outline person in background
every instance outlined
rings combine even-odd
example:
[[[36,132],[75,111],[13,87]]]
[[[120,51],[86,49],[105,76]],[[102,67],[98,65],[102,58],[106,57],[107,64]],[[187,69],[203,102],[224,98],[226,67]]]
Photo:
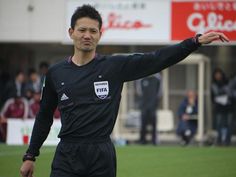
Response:
[[[44,87],[43,86],[44,79],[46,75],[47,71],[48,73],[49,64],[45,61],[44,61],[39,64],[39,68],[40,82],[40,88]]]
[[[40,103],[41,93],[39,92],[34,92],[33,95],[32,99],[29,101],[29,113],[28,118],[35,118],[38,112],[40,107]]]
[[[38,112],[39,112],[40,106],[41,92],[34,92],[33,95],[32,99],[29,102],[29,114],[28,118],[34,118],[36,117]],[[54,117],[55,119],[59,119],[60,117],[60,113],[58,109],[58,107],[54,112]]]
[[[213,114],[215,119],[217,132],[217,145],[225,145],[227,146],[231,144],[232,129],[233,115],[233,102],[230,89],[228,80],[225,75],[225,74],[222,69],[218,68],[216,68],[213,73],[211,89],[211,95],[213,106]]]
[[[158,107],[158,103],[160,98],[161,86],[161,77],[159,73],[157,73],[157,74],[146,77],[140,80],[137,85],[137,92],[140,97],[141,120],[140,139],[140,143],[142,144],[146,144],[147,142],[146,138],[147,130],[147,126],[151,124],[152,129],[151,133],[152,137],[152,143],[153,145],[157,145],[158,140],[157,139],[157,116],[156,112]]]
[[[232,107],[233,111],[232,130],[232,134],[235,132],[236,128],[236,75],[234,75],[234,78],[233,76],[229,83],[229,87],[232,100],[233,108]]]
[[[6,86],[10,79],[10,75],[9,72],[3,71],[0,70],[0,109],[1,109],[4,103],[4,99],[3,101],[4,95],[4,91]]]
[[[12,98],[9,98],[5,103],[2,109],[0,114],[1,132],[3,132],[3,137],[4,141],[6,140],[7,124],[7,119],[11,119],[12,118],[17,119],[21,119],[23,120],[27,118],[28,116],[28,103],[26,99],[20,96],[16,95]]]
[[[31,68],[30,70],[29,68],[28,75],[29,79],[27,83],[26,84],[26,90],[29,90],[34,92],[32,93],[36,92],[40,92],[41,90],[40,79],[39,75],[35,69]]]
[[[21,70],[19,70],[16,74],[14,80],[11,80],[7,83],[3,92],[2,99],[3,103],[4,103],[10,98],[16,97],[14,96],[17,95],[19,97],[25,97],[25,75],[23,71]]]
[[[54,116],[53,114],[54,119],[60,119],[61,115],[59,109],[58,108],[58,106],[54,112]]]
[[[188,145],[191,141],[195,134],[197,129],[197,121],[198,107],[197,96],[195,92],[196,91],[190,90],[188,91],[187,92],[186,97],[183,99],[178,109],[178,116],[179,120],[177,128],[177,135],[179,135],[182,139],[183,146],[184,145]]]
[[[234,103],[236,102],[236,75],[233,77],[232,78],[229,82],[229,87],[232,98]]]

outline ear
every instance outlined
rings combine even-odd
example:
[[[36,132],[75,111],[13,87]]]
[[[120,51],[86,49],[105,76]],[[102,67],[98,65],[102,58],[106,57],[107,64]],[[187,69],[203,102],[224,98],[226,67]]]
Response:
[[[99,41],[102,35],[102,31],[100,31],[100,34]]]
[[[73,39],[72,35],[73,35],[74,30],[71,28],[69,28],[68,33],[71,39]]]

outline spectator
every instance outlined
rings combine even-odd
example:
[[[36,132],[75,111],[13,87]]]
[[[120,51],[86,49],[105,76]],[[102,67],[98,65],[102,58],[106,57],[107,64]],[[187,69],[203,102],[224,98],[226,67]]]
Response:
[[[9,73],[4,71],[0,71],[0,110],[3,105],[4,104],[3,99],[4,92],[6,85],[9,81],[10,77]]]
[[[230,94],[232,98],[233,103],[235,104],[236,102],[236,75],[230,80],[229,84]]]
[[[1,117],[6,118],[19,118],[23,119],[27,118],[28,112],[28,103],[26,99],[22,97],[20,97],[16,95],[14,98],[11,98],[6,101],[1,112]]]
[[[198,108],[197,97],[196,93],[192,90],[187,91],[187,95],[183,100],[180,105],[178,110],[178,114],[179,122],[177,128],[177,134],[182,138],[183,144],[184,145],[188,145],[191,141],[195,134],[197,129],[197,118]]]
[[[54,116],[53,114],[54,119],[60,119],[61,115],[59,109],[58,108],[58,106],[54,112]]]
[[[35,118],[37,113],[38,113],[40,106],[40,101],[41,93],[39,92],[34,92],[33,94],[33,98],[30,100],[29,105],[29,116],[27,117],[31,118]]]
[[[136,86],[141,89],[139,89],[138,93],[141,97],[141,102],[140,106],[141,112],[141,123],[140,138],[140,142],[145,145],[147,141],[146,142],[147,126],[150,124],[152,127],[152,144],[155,145],[157,144],[157,129],[156,124],[157,126],[156,115],[156,111],[158,106],[159,96],[161,81],[161,77],[159,73],[157,73],[157,74],[146,77],[140,80],[140,83]]]
[[[216,124],[217,134],[217,144],[220,145],[230,145],[231,141],[232,132],[232,128],[233,110],[233,104],[231,95],[228,81],[223,71],[219,68],[218,68],[214,70],[213,75],[211,91],[213,107],[215,120]]]
[[[233,123],[232,128],[233,126],[232,130],[232,134],[235,130],[236,126],[236,118],[235,120],[236,116],[236,103],[235,105],[236,101],[236,75],[230,80],[229,89],[230,87],[230,92],[233,104]]]
[[[31,89],[33,88],[27,87],[26,86],[25,93],[25,98],[29,101],[31,101],[33,98],[34,90]]]
[[[17,72],[14,80],[10,81],[7,83],[5,88],[3,92],[3,96],[2,97],[3,103],[10,98],[14,97],[16,95],[19,97],[24,97],[25,95],[25,74],[21,70]]]
[[[0,120],[1,125],[0,126],[3,140],[5,141],[6,140],[7,124],[7,119],[14,118],[20,119],[24,119],[27,118],[28,114],[28,103],[25,98],[20,97],[16,95],[15,94],[14,98],[11,98],[6,101],[4,105],[0,115],[1,121]]]
[[[30,69],[29,72],[29,80],[26,85],[26,90],[30,90],[34,92],[40,92],[41,89],[40,84],[40,79],[39,75],[36,71],[35,69]]]
[[[27,117],[31,118],[35,118],[38,112],[40,107],[40,103],[41,93],[39,92],[34,92],[33,94],[33,98],[30,100],[29,105],[29,116]],[[60,117],[60,113],[58,109],[59,108],[57,108],[54,113],[54,117],[55,119],[59,119]]]
[[[40,81],[40,87],[41,89],[43,85],[43,81],[46,74],[48,70],[49,66],[50,65],[46,62],[44,61],[40,63],[39,67]]]

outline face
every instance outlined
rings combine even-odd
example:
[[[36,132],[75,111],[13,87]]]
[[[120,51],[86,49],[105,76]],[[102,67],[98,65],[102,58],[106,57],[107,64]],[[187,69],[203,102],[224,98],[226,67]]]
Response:
[[[40,71],[42,75],[43,74],[46,74],[48,70],[48,68],[46,67],[42,67]]]
[[[215,79],[218,81],[222,80],[222,76],[221,72],[216,72],[215,75]]]
[[[20,83],[24,82],[25,77],[23,73],[19,73],[21,74],[18,74],[16,79],[18,80],[16,81],[22,82]]]
[[[38,77],[37,73],[33,73],[30,75],[30,79],[34,82],[36,82],[38,78]]]
[[[99,29],[99,22],[95,20],[91,19],[87,17],[85,17],[78,19],[76,22],[74,29],[69,28],[69,34],[74,43],[76,50],[84,52],[88,52],[95,51],[97,45],[100,39],[101,35],[101,33]]]
[[[41,97],[40,93],[34,93],[33,97],[35,101],[40,101],[40,97]]]
[[[187,92],[187,95],[190,100],[191,99],[195,99],[196,95],[194,91],[190,90]]]

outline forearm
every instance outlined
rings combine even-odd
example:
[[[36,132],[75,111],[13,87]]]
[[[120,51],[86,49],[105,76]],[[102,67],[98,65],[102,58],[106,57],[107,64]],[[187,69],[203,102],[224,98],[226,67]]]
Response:
[[[195,42],[193,38],[188,38],[190,39],[187,39],[178,44],[163,48],[160,50],[156,52],[156,55],[157,61],[154,62],[155,65],[158,70],[158,71],[162,70],[179,62],[184,59],[190,54],[193,52],[198,49],[199,45],[195,43]]]
[[[53,112],[51,113],[40,113],[40,111],[36,118],[34,124],[32,133],[29,147],[27,151],[27,153],[28,153],[34,156],[38,156],[39,154],[39,150],[43,143],[46,139],[50,130],[50,128],[53,122]]]
[[[127,62],[123,69],[123,76],[126,82],[127,81],[134,80],[159,72],[164,69],[177,63],[185,58],[199,47],[192,38],[189,38],[178,44],[163,48],[154,52],[150,53],[146,53],[142,55],[138,55],[130,56],[130,58],[127,58]]]
[[[57,104],[57,95],[54,88],[53,87],[52,81],[50,78],[49,71],[45,81],[45,85],[43,88],[42,94],[42,98],[40,104],[40,109],[36,117],[32,133],[30,144],[28,149],[27,152],[28,153],[34,156],[38,156],[39,154],[39,150],[43,143],[46,139],[50,130],[50,128],[53,122],[53,114],[56,108]]]

